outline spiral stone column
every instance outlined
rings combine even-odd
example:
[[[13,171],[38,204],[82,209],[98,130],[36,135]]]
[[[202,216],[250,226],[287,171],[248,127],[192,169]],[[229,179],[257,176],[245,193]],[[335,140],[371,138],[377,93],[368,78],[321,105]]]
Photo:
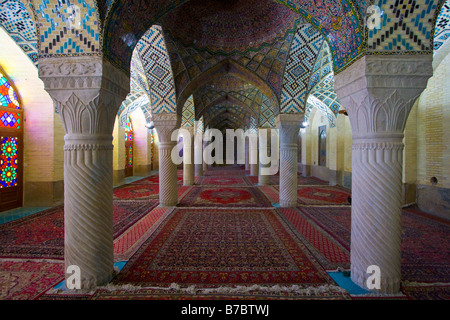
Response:
[[[250,170],[249,157],[249,139],[247,138],[245,138],[245,170],[248,171]]]
[[[191,127],[182,127],[190,133],[189,141],[187,141],[183,140],[183,184],[186,186],[190,186],[194,184],[195,176],[194,153],[194,127],[190,126]]]
[[[298,152],[298,136],[300,128],[300,125],[303,119],[303,115],[299,114],[279,114],[276,119],[276,124],[279,129],[280,141],[280,168],[279,205],[282,207],[297,207],[297,174],[298,166],[297,162]]]
[[[109,282],[113,274],[113,238],[112,153],[113,148],[111,135],[97,135],[96,137],[84,135],[66,135],[64,150],[64,220],[65,230],[64,237],[65,243],[64,252],[66,271],[69,266],[74,265],[79,266],[82,278],[81,289],[86,289],[105,284]]]
[[[59,112],[65,130],[64,161],[64,255],[66,271],[75,266],[79,268],[80,289],[88,289],[107,284],[113,276],[113,176],[112,134],[116,114],[129,89],[129,77],[124,73],[99,57],[68,57],[64,58],[41,58],[39,66],[39,75]],[[68,280],[72,273],[65,273]]]
[[[177,167],[175,163],[172,159],[172,150],[177,146],[177,141],[172,141],[171,137],[173,132],[180,127],[181,121],[181,117],[176,114],[153,114],[152,119],[159,138],[159,198],[160,206],[176,206],[178,201],[177,182]]]
[[[259,164],[258,185],[262,186],[269,185],[270,183],[270,175],[266,174],[262,174],[264,173],[262,169],[265,168],[270,168],[270,163],[266,164],[262,164],[262,158],[265,152],[265,156],[267,157],[270,155],[271,151],[271,136],[270,132],[271,132],[269,128],[259,128],[258,131],[259,156]],[[265,139],[261,139],[261,130],[267,131],[266,132],[266,141],[263,140]],[[264,153],[263,149],[265,149]]]
[[[250,176],[258,176],[259,167],[258,162],[258,139],[257,132],[254,132],[256,133],[252,133],[255,135],[256,139],[249,138],[249,160],[250,172]]]
[[[203,174],[205,174],[205,173],[208,169],[208,165],[204,160],[203,158]],[[203,156],[203,152],[209,143],[208,141],[204,141],[203,143],[202,154],[202,158]]]
[[[431,56],[425,55],[406,56],[365,56],[336,77],[335,88],[341,103],[345,106],[351,123],[353,134],[352,159],[351,266],[351,278],[353,282],[366,289],[382,293],[394,294],[399,292],[401,281],[401,233],[402,187],[403,132],[409,112],[417,98],[426,86],[428,78],[432,75]],[[374,267],[379,270],[379,275],[375,274]]]
[[[203,157],[203,135],[202,128],[196,127],[195,130],[197,137],[194,137],[194,158],[195,176],[203,176],[203,164],[204,166]]]

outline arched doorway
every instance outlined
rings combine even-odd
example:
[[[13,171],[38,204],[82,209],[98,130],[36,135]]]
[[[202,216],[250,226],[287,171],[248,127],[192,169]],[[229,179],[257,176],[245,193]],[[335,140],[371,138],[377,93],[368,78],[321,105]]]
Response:
[[[133,143],[134,139],[133,128],[132,122],[130,117],[129,116],[125,127],[125,177],[128,177],[133,175],[133,158],[134,148]]]
[[[0,211],[6,210],[22,206],[23,192],[23,112],[15,89],[11,81],[10,82],[1,68],[0,70]]]

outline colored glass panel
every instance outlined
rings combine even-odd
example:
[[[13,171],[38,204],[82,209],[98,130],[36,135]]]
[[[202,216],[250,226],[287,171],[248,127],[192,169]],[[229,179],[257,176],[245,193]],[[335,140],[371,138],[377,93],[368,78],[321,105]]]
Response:
[[[133,128],[132,124],[131,119],[129,116],[128,119],[125,125],[125,133],[124,137],[125,141],[133,141]]]
[[[128,151],[128,166],[131,167],[133,166],[133,147],[131,146],[129,146]]]
[[[20,129],[20,115],[19,113],[2,110],[0,110],[0,127],[18,129]]]
[[[20,109],[20,107],[17,96],[13,88],[9,82],[4,75],[0,73],[0,106],[5,107],[17,109]]]
[[[1,137],[0,140],[0,188],[3,188],[17,186],[18,157],[18,143],[17,138],[13,137]]]

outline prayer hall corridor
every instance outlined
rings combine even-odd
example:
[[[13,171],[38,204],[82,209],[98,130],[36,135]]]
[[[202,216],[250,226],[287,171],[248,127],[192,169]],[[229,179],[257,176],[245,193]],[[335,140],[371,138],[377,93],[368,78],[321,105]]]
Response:
[[[38,210],[0,225],[0,274],[9,276],[10,280],[2,289],[2,299],[84,300],[146,299],[363,299],[370,293],[351,283],[348,272],[350,266],[351,190],[311,177],[298,176],[298,202],[296,208],[282,208],[278,205],[279,175],[270,176],[270,185],[258,186],[258,176],[253,176],[242,166],[211,166],[200,176],[195,177],[195,185],[183,186],[183,170],[178,169],[178,205],[174,207],[159,207],[159,176],[157,172],[147,177],[130,177],[125,184],[115,187],[113,204],[115,276],[109,284],[88,292],[74,292],[64,287],[64,227],[63,206]],[[448,222],[428,216],[414,207],[407,207],[402,210],[402,286],[399,295],[379,296],[384,299],[421,299],[425,300],[448,299],[449,270]]]

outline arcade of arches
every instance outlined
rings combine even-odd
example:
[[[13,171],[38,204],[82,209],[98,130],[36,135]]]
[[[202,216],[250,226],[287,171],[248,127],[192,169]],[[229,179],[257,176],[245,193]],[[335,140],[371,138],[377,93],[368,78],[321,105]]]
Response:
[[[80,271],[80,288],[73,297],[104,298],[131,296],[172,297],[167,288],[189,298],[188,286],[202,288],[195,294],[218,297],[289,296],[300,299],[313,290],[316,298],[358,298],[358,294],[337,279],[339,274],[364,294],[412,299],[448,298],[450,255],[448,243],[450,223],[450,81],[446,78],[450,71],[450,1],[422,1],[284,0],[208,1],[4,0],[0,2],[0,244],[0,279],[2,299],[26,299],[70,297],[67,268],[76,265]],[[196,134],[232,129],[256,134],[266,128],[276,133],[276,149],[263,145],[260,140],[245,139],[245,162],[241,164],[207,164],[202,160],[209,141],[195,144],[193,139],[172,140],[172,133],[180,128]],[[263,175],[262,155],[275,151],[279,154],[279,170],[272,175]],[[14,265],[42,272],[32,281],[20,278],[13,283]],[[380,277],[371,284],[370,266],[379,266]],[[172,149],[185,160],[180,164],[172,162]],[[136,287],[125,294],[120,286]],[[275,294],[271,287],[286,286]]]

